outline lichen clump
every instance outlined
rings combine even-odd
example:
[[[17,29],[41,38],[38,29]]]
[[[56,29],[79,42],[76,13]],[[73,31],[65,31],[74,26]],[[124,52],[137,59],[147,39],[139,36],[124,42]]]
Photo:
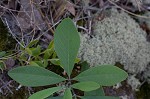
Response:
[[[145,69],[150,61],[150,43],[146,41],[146,33],[139,26],[129,15],[122,11],[120,12],[115,9],[113,9],[108,11],[109,15],[104,19],[101,21],[96,21],[94,27],[93,26],[94,33],[90,36],[86,34],[82,34],[81,37],[81,44],[78,57],[87,62],[92,66],[105,64],[114,64],[117,62],[119,62],[124,65],[124,69],[131,73],[137,74],[145,70]]]

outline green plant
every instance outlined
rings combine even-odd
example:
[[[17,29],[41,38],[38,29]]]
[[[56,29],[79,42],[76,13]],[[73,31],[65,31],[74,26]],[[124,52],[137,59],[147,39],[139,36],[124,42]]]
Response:
[[[38,66],[43,67],[44,67],[44,68],[48,66],[48,61],[50,61],[50,59],[56,58],[56,54],[54,50],[54,46],[53,41],[50,42],[47,48],[48,49],[42,50],[40,45],[38,45],[39,40],[38,39],[34,39],[36,40],[33,40],[25,47],[20,46],[21,54],[16,58],[20,61],[21,65],[26,65],[28,63],[30,65]],[[25,44],[22,43],[22,45],[26,46],[25,45]]]
[[[3,60],[1,60],[2,57],[5,56],[6,52],[5,51],[1,51],[0,53],[0,69],[3,73],[3,71],[6,67],[6,66]]]
[[[60,76],[53,72],[39,66],[30,66],[32,65],[26,66],[21,66],[11,70],[8,73],[10,77],[20,83],[21,85],[33,87],[49,85],[58,83],[62,82],[65,84],[62,86],[58,86],[46,89],[33,94],[28,98],[31,99],[62,99],[60,98],[66,99],[70,99],[75,98],[75,99],[79,98],[86,99],[118,99],[117,97],[113,97],[105,96],[102,86],[111,86],[122,81],[127,78],[127,73],[124,71],[115,66],[111,65],[106,65],[96,66],[85,70],[75,77],[72,78],[71,75],[76,59],[76,58],[80,44],[80,38],[76,28],[71,20],[72,19],[66,18],[60,23],[56,29],[54,36],[54,47],[58,57],[60,66],[65,70],[67,74],[67,78]],[[53,97],[50,95],[58,91],[62,91],[64,92],[64,96]],[[76,94],[74,89],[79,89],[77,90],[85,91],[84,96],[79,96]],[[96,93],[99,92],[99,94]]]
[[[15,58],[18,59],[20,61],[21,65],[26,65],[28,63],[30,65],[38,66],[43,67],[44,67],[44,68],[48,66],[48,62],[49,62],[55,65],[60,65],[60,61],[57,57],[56,53],[54,49],[54,43],[53,39],[49,44],[48,46],[45,50],[41,50],[41,46],[39,45],[38,44],[39,40],[36,39],[32,41],[24,48],[20,46],[21,54],[20,53],[19,57]],[[78,57],[77,59],[76,57],[76,63],[80,62],[79,61]]]

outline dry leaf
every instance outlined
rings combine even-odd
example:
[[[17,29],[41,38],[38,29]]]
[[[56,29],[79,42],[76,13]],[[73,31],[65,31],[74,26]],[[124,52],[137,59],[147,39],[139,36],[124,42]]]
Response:
[[[58,20],[64,13],[65,11],[65,7],[67,3],[65,0],[56,0],[55,12],[54,16],[54,20]]]
[[[74,6],[71,2],[67,1],[67,3],[65,9],[71,13],[71,14],[75,16],[75,10]]]
[[[40,12],[36,7],[34,4],[39,4],[37,3],[41,1],[38,0],[33,3],[29,1],[31,0],[20,0],[21,7],[20,11],[22,12],[19,12],[17,17],[19,24],[18,22],[18,26],[19,26],[23,29],[27,29],[31,27],[36,29],[39,30],[43,30],[41,29],[45,28],[44,19],[43,21],[42,16]]]

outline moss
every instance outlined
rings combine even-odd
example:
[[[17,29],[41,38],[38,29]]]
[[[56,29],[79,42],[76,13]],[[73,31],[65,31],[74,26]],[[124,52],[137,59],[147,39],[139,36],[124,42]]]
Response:
[[[0,19],[0,51],[4,50],[8,50],[13,49],[16,43],[14,39],[10,36],[7,29],[4,25],[2,21]]]
[[[7,34],[7,30],[5,26],[3,24],[1,20],[0,21],[0,51],[5,50],[7,41],[8,39]]]
[[[137,99],[149,99],[150,97],[150,83],[149,85],[146,81],[140,88],[140,89],[137,93]]]

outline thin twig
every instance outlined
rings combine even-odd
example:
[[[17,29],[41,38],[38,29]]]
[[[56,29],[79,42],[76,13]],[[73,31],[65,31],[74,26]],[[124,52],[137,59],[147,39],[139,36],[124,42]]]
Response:
[[[10,84],[10,82],[6,83],[0,78],[0,80],[2,83],[3,84],[4,84],[1,88],[5,86],[10,92],[12,94],[13,94],[12,90],[6,85]]]
[[[14,34],[12,32],[10,28],[6,18],[4,18],[7,26],[10,32],[13,37],[21,47],[25,48],[18,40]]]
[[[118,8],[126,12],[127,13],[137,17],[148,19],[150,19],[150,17],[142,16],[137,14],[131,13],[133,12],[127,11],[127,10],[122,8],[122,7],[119,6],[111,0],[108,0],[110,3],[114,5]]]
[[[141,11],[140,2],[139,4],[140,1],[139,0],[135,0],[139,11]]]

